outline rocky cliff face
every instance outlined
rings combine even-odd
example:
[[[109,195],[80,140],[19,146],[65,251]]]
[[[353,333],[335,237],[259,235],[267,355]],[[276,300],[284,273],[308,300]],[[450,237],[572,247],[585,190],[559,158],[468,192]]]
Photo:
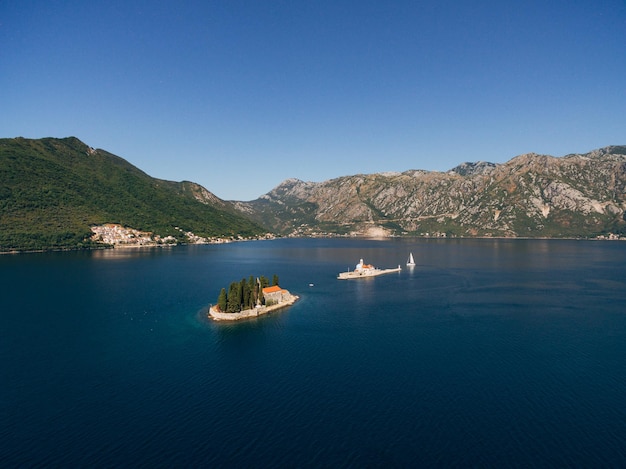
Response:
[[[464,163],[445,173],[411,170],[405,172],[347,176],[319,183],[289,179],[255,201],[237,203],[237,208],[267,227],[285,234],[348,233],[363,234],[372,229],[388,233],[417,235],[538,237],[547,236],[588,236],[624,230],[626,202],[626,146],[611,146],[585,154],[574,154],[559,158],[534,154],[520,155],[503,164],[485,163]]]

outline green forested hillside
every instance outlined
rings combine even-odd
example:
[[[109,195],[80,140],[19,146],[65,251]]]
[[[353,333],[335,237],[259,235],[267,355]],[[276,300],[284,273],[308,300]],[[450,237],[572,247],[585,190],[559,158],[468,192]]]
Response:
[[[171,235],[184,242],[183,234],[176,227],[200,236],[253,236],[264,231],[259,226],[233,212],[200,202],[186,191],[183,184],[154,179],[121,158],[102,150],[94,150],[77,139],[72,137],[63,139],[47,138],[34,140],[21,138],[0,139],[0,251],[90,247],[90,226],[108,223],[115,223],[145,231],[151,231],[162,236]]]

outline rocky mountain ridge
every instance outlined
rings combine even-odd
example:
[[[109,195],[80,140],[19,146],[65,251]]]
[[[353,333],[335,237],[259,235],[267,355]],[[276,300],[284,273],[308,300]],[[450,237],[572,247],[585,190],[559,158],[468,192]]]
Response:
[[[120,157],[89,147],[74,137],[62,139],[0,139],[0,251],[92,248],[110,238],[124,244],[211,242],[275,236],[313,236],[358,235],[548,237],[626,237],[626,146],[610,146],[586,153],[555,157],[531,153],[518,156],[503,164],[485,162],[463,163],[446,172],[415,170],[346,176],[322,182],[308,182],[289,178],[266,194],[251,202],[224,201],[197,183],[168,181],[152,178]]]
[[[341,177],[319,183],[288,179],[266,194],[251,202],[238,202],[234,205],[258,223],[286,235],[347,234],[362,235],[372,231],[389,235],[543,237],[582,237],[624,232],[626,201],[626,146],[609,146],[584,154],[573,154],[560,157],[530,153],[517,156],[503,164],[483,162],[461,164],[447,172],[411,170],[400,173],[361,174]]]

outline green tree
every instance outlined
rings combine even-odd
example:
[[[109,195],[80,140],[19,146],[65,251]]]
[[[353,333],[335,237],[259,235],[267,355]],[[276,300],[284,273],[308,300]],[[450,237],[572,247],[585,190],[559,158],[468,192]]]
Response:
[[[256,303],[257,293],[256,286],[256,282],[253,276],[251,275],[248,280],[249,297],[249,301],[248,306],[250,309],[255,307]]]
[[[250,298],[250,290],[248,282],[245,278],[243,278],[240,283],[242,294],[242,309],[247,309],[249,308]]]
[[[220,310],[221,311],[226,311],[227,299],[227,294],[225,288],[222,288],[218,297],[217,303]]]
[[[239,282],[232,282],[229,287],[227,298],[227,307],[226,312],[231,313],[235,313],[241,311],[241,290]]]
[[[279,285],[279,278],[277,274],[274,274],[273,277],[272,281],[272,285],[275,286]]]

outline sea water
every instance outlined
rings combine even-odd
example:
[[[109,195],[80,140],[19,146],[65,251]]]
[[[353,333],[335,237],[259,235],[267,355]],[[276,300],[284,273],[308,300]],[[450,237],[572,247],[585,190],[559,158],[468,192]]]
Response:
[[[285,239],[215,245],[0,256],[0,467],[31,466],[208,466],[278,467],[283,466],[625,466],[626,457],[626,243],[562,240],[427,240]],[[278,274],[282,286],[301,297],[295,305],[270,315],[235,323],[216,323],[206,319],[206,309],[230,282],[262,274],[269,278]],[[383,269],[402,265],[402,272],[367,279],[337,280],[337,273],[353,268],[360,258]],[[417,265],[410,269],[404,264],[412,251]]]

